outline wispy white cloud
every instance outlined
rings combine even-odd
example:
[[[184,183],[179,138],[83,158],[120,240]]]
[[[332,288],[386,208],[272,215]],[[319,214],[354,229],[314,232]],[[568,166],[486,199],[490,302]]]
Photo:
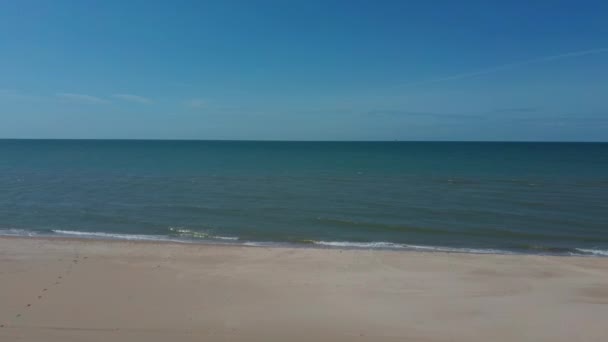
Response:
[[[148,98],[141,96],[130,94],[115,94],[111,96],[113,97],[121,100],[128,101],[143,104],[148,104],[152,103],[152,100]]]
[[[170,86],[181,87],[189,87],[193,86],[193,84],[184,82],[179,82],[175,81],[177,82],[170,82],[169,84]]]
[[[495,73],[524,66],[558,60],[571,58],[594,54],[603,53],[608,52],[608,48],[599,48],[595,49],[591,49],[546,56],[528,60],[505,64],[465,73],[451,75],[449,76],[397,85],[399,87],[404,87],[450,81],[471,78],[478,76]]]
[[[204,99],[198,98],[194,98],[196,99],[191,99],[185,102],[185,104],[187,107],[200,109],[200,108],[204,108],[208,106],[208,101]]]
[[[110,103],[107,100],[97,97],[85,94],[71,93],[57,93],[56,96],[60,98],[68,101],[82,103],[97,104],[101,104]]]
[[[539,111],[542,108],[536,107],[514,107],[510,108],[499,108],[494,110],[495,113],[531,113]]]
[[[396,109],[375,109],[367,112],[368,116],[369,115],[380,117],[425,117],[447,119],[478,119],[482,116],[479,114],[471,114],[453,113],[431,112],[419,111],[415,111]]]

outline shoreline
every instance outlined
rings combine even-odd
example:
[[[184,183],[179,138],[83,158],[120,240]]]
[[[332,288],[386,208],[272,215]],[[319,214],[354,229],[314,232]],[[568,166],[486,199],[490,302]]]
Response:
[[[378,250],[298,248],[262,248],[139,241],[107,241],[88,239],[0,237],[0,340],[57,342],[69,340],[104,341],[281,341],[434,341],[605,341],[608,336],[604,320],[608,315],[608,259],[600,258],[527,255],[480,255],[457,253],[395,252]]]
[[[132,235],[138,238],[128,238],[112,237],[110,233],[77,232],[73,235],[57,233],[57,235],[46,234],[24,235],[0,234],[0,238],[33,239],[59,239],[85,241],[123,242],[192,245],[225,246],[265,248],[309,249],[330,250],[334,249],[341,250],[361,250],[415,253],[435,253],[458,254],[487,255],[547,256],[558,257],[581,257],[604,258],[608,257],[608,251],[600,250],[589,250],[574,248],[578,252],[563,252],[559,253],[543,252],[534,253],[490,248],[476,248],[412,245],[383,242],[375,242],[363,243],[342,241],[326,242],[322,241],[297,243],[291,242],[267,242],[245,241],[240,242],[236,239],[195,239],[164,237],[151,235],[149,239],[144,235]],[[97,236],[97,234],[106,234],[109,236]],[[115,234],[127,236],[129,234]],[[77,236],[81,233],[86,236]]]

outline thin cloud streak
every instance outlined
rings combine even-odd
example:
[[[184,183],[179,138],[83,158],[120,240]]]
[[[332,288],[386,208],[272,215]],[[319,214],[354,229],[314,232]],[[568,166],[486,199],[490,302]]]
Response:
[[[186,101],[185,105],[188,107],[198,109],[202,108],[206,108],[208,105],[208,101],[199,98],[195,98],[188,101]]]
[[[394,109],[381,109],[369,111],[365,114],[373,116],[396,117],[428,117],[432,118],[453,119],[477,119],[481,117],[481,115],[477,114],[446,113],[432,112],[417,111],[413,111]]]
[[[539,111],[542,108],[536,107],[515,107],[513,108],[504,108],[496,109],[492,112],[499,113],[531,113]]]
[[[143,104],[148,104],[152,103],[152,100],[148,98],[141,96],[130,94],[115,94],[111,96],[113,97],[121,100],[128,101]]]
[[[524,61],[506,64],[471,72],[452,75],[444,77],[397,85],[394,87],[407,87],[411,86],[436,83],[471,78],[478,76],[500,72],[501,71],[515,68],[529,65],[536,64],[563,59],[571,58],[600,53],[608,52],[608,48],[598,48],[596,49],[592,49],[572,52],[548,56],[541,57]]]
[[[63,99],[74,102],[93,104],[104,104],[110,102],[101,98],[85,94],[71,93],[57,93],[56,96],[62,99]]]

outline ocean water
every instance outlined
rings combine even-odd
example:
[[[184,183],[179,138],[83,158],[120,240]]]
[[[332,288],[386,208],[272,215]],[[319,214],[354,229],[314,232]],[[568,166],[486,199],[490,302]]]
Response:
[[[487,143],[465,142],[298,142],[162,141],[37,140],[0,140],[0,235],[64,236],[258,245],[280,245],[427,250],[484,253],[527,253],[608,256],[608,143]]]

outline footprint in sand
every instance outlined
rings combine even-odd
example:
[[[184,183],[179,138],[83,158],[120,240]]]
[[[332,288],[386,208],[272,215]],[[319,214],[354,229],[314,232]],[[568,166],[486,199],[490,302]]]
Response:
[[[32,306],[31,302],[26,305],[26,308],[28,308]],[[61,282],[57,281],[53,284],[55,285],[59,285],[60,283]],[[60,275],[56,277],[58,278],[56,279],[61,279],[64,277]],[[17,314],[16,317],[18,318],[22,316],[22,314]],[[73,261],[75,264],[79,262],[77,261],[79,260],[75,259]],[[41,297],[43,296],[39,295],[37,297],[39,300],[43,298]],[[45,288],[41,291],[45,292],[49,289]],[[63,259],[59,259],[60,262]],[[0,327],[4,327],[4,325],[0,326]],[[88,257],[84,257],[85,259]],[[70,267],[68,268],[71,268],[71,264]],[[76,258],[78,258],[77,256]]]

